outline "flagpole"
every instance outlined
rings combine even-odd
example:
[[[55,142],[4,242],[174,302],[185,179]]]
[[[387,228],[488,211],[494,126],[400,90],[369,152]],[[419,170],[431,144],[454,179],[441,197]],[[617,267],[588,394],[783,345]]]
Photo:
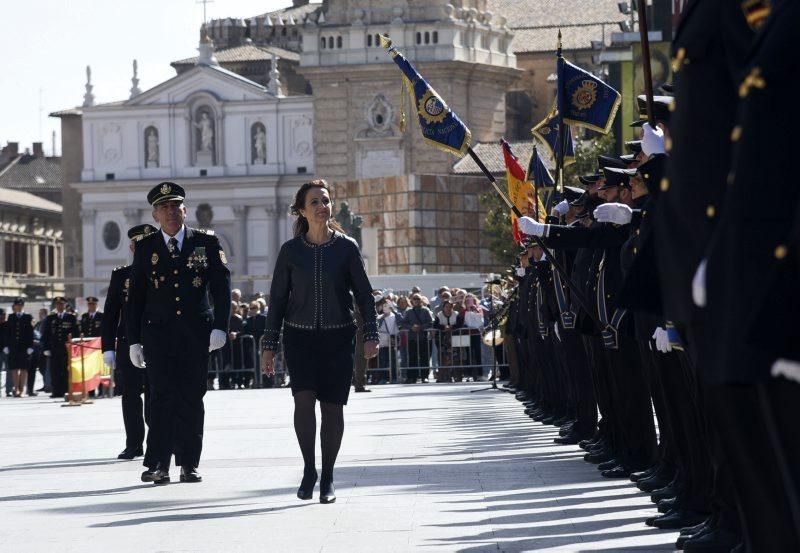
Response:
[[[604,328],[590,308],[591,304],[576,287],[561,264],[555,257],[553,253],[545,245],[541,238],[536,236],[529,236],[537,246],[541,248],[559,274],[562,280],[569,288],[573,296],[577,301],[580,306],[587,314],[598,326],[598,328]],[[519,218],[524,217],[520,211],[500,188],[495,178],[472,148],[468,147],[467,152],[475,162],[500,196],[515,215]]]
[[[651,126],[655,125],[653,114],[653,90],[650,55],[648,29],[645,0],[638,0],[638,5],[639,27],[642,50],[643,76],[645,89],[647,118]]]
[[[558,127],[557,142],[558,148],[556,152],[556,190],[563,195],[563,168],[566,144],[565,133],[562,110],[560,105],[562,100],[561,96],[562,92],[561,88],[564,84],[557,81],[557,90],[558,98],[556,105],[558,112]],[[563,57],[562,46],[562,34],[560,28],[558,32],[557,49],[557,76],[560,78],[559,66]],[[554,202],[554,195],[551,195],[550,204]]]

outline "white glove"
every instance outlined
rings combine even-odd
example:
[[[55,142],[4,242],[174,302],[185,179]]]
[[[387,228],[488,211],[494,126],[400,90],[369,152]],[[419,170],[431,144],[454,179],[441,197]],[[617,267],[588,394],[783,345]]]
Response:
[[[138,368],[145,368],[145,360],[143,346],[142,344],[132,344],[129,349],[129,354],[130,360],[133,365]]]
[[[699,265],[693,278],[692,285],[692,297],[695,305],[702,308],[706,306],[706,272],[707,260],[703,259]]]
[[[211,352],[221,348],[225,345],[227,337],[224,331],[217,329],[211,331],[210,337],[209,352]]]
[[[4,347],[3,349],[3,353],[7,355],[11,352],[10,351],[9,347]]]
[[[517,267],[516,270],[516,275],[521,278],[523,278],[525,275],[525,268],[521,267]]]
[[[519,230],[524,234],[533,236],[542,237],[547,235],[547,229],[548,225],[540,223],[534,219],[523,215],[518,221]]]
[[[594,216],[597,221],[603,223],[612,223],[620,225],[624,225],[630,223],[633,214],[633,210],[625,204],[619,203],[605,203],[597,207],[594,211]]]
[[[566,215],[570,208],[569,204],[567,200],[563,200],[555,206],[554,206],[552,210],[552,214],[560,216]]]
[[[113,350],[103,351],[103,358],[104,364],[108,366],[112,369],[116,368],[115,367],[115,353]]]
[[[800,383],[800,362],[781,358],[775,361],[771,369],[771,373],[773,377],[777,377],[782,376],[795,382]]]
[[[649,123],[643,123],[642,128],[643,132],[641,142],[641,148],[643,153],[648,157],[655,154],[662,154],[666,153],[664,142],[664,133],[663,129],[651,127]]]
[[[669,338],[668,333],[666,329],[662,327],[657,327],[652,337],[655,340],[656,348],[659,352],[667,353],[672,351],[672,347]]]
[[[26,350],[26,354],[29,355],[33,354],[34,350],[33,348],[27,348]]]
[[[43,354],[47,357],[51,356],[51,354],[50,350],[44,350]]]

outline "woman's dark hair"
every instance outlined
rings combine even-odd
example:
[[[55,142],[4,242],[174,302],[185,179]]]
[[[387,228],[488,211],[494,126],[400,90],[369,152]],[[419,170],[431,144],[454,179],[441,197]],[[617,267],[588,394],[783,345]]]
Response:
[[[305,202],[308,191],[313,188],[321,188],[326,190],[331,196],[331,191],[326,181],[322,179],[317,179],[304,183],[297,192],[294,202],[291,206],[291,214],[297,217],[293,227],[294,236],[296,237],[308,232],[309,226],[307,219],[299,211],[305,208]],[[329,227],[333,230],[340,233],[345,234],[344,230],[338,222],[332,217],[329,221]]]

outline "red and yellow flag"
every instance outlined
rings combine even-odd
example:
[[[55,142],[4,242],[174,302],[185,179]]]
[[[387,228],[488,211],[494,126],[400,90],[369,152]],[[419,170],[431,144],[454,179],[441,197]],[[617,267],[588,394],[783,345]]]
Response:
[[[104,366],[102,352],[102,342],[100,337],[85,339],[81,342],[77,341],[69,344],[70,352],[70,380],[72,393],[83,393],[85,381],[85,392],[96,390],[103,377],[108,375],[109,370]]]
[[[526,180],[525,170],[520,165],[518,159],[512,151],[509,144],[505,140],[501,140],[505,164],[507,172],[508,194],[510,200],[515,207],[523,214],[528,213],[530,200],[534,195],[534,190],[532,184]],[[522,244],[522,235],[519,230],[516,216],[512,211],[511,215],[512,225],[512,233],[514,240],[518,243]]]

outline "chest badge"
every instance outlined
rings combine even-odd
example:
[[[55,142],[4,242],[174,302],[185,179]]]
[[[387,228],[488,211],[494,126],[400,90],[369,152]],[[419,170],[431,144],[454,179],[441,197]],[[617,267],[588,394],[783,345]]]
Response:
[[[203,281],[202,280],[199,276],[197,276],[193,279],[192,284],[195,288],[199,288],[202,284]]]
[[[159,259],[158,254],[154,252],[151,257],[151,263],[152,265],[156,265],[157,264]]]

